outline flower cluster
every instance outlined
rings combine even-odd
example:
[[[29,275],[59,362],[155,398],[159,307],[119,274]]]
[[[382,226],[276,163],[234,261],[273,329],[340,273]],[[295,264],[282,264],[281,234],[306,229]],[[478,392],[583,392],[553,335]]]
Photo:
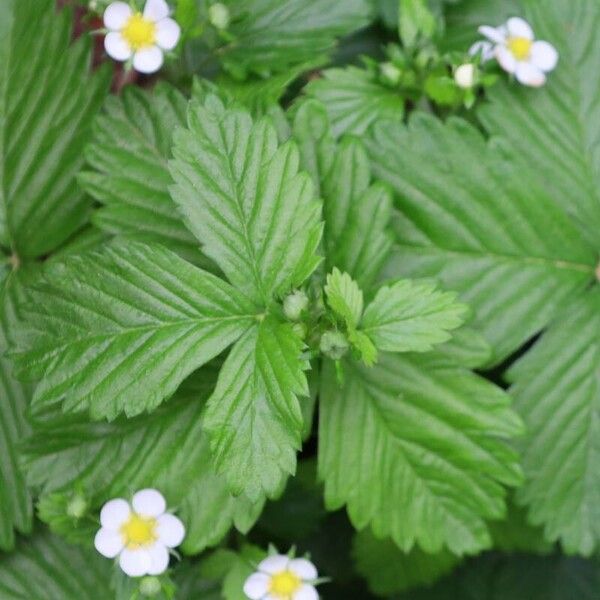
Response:
[[[513,17],[499,27],[481,26],[478,31],[488,39],[479,41],[470,48],[470,55],[480,54],[482,61],[486,62],[495,58],[501,67],[507,72],[514,75],[519,82],[526,86],[541,87],[546,81],[546,74],[556,67],[558,60],[558,52],[548,41],[535,40],[533,29],[523,18]]]
[[[272,555],[261,562],[254,573],[247,579],[244,585],[244,592],[250,600],[318,600],[319,596],[315,586],[317,581],[318,573],[313,563],[303,558],[291,558],[286,555]]]
[[[104,42],[106,51],[113,59],[123,62],[130,62],[135,70],[142,73],[150,74],[159,70],[164,60],[164,52],[172,50],[178,43],[181,32],[180,28],[176,21],[169,18],[170,10],[165,0],[147,0],[143,13],[134,11],[129,4],[121,1],[114,2],[105,10],[103,19],[105,27],[108,31]]]
[[[167,570],[169,562],[169,550],[180,545],[186,535],[183,523],[177,517],[167,512],[166,499],[155,489],[144,489],[134,494],[131,503],[121,498],[111,500],[104,505],[100,514],[101,529],[95,535],[95,548],[107,558],[118,558],[121,569],[130,577],[140,577],[146,575],[159,575]]]

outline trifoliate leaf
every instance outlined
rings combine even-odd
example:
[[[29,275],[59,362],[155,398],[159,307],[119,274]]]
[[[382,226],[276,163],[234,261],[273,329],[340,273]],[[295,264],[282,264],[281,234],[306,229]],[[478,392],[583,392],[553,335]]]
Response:
[[[416,542],[426,552],[440,552],[444,547],[458,555],[475,553],[492,543],[484,520],[501,517],[505,510],[503,485],[517,485],[522,480],[516,454],[505,441],[522,431],[522,424],[510,407],[510,398],[500,389],[441,356],[432,354],[381,355],[376,366],[369,368],[348,361],[344,363],[344,383],[340,386],[333,363],[328,362],[325,367],[320,397],[319,474],[325,484],[326,505],[331,511],[347,505],[349,517],[356,528],[361,529],[370,525],[378,537],[391,537],[402,550],[409,551]]]
[[[336,137],[346,133],[361,135],[374,123],[381,120],[388,120],[401,123],[404,116],[404,101],[397,90],[386,87],[377,81],[375,75],[364,69],[350,66],[343,69],[339,68],[330,69],[323,72],[323,78],[312,81],[305,89],[307,95],[320,101],[327,109]]]
[[[31,532],[33,511],[32,504],[19,463],[19,444],[29,430],[25,415],[28,402],[32,392],[31,386],[24,384],[16,379],[13,374],[13,366],[7,358],[1,356],[0,361],[0,550],[10,550],[15,543],[14,528],[24,534]],[[33,272],[29,269],[22,269],[6,274],[0,289],[1,314],[0,319],[0,351],[5,352],[13,330],[18,324],[16,312],[22,300],[21,296],[23,283]]]
[[[600,538],[600,421],[598,414],[600,407],[600,291],[597,287],[568,305],[538,342],[509,372],[509,379],[515,383],[511,389],[518,409],[526,424],[529,432],[522,444],[524,468],[527,480],[516,498],[529,506],[529,518],[533,524],[544,525],[546,537],[552,541],[559,540],[567,552],[589,555],[598,547]]]
[[[152,414],[127,420],[119,419],[110,424],[88,423],[80,416],[62,415],[55,410],[34,424],[34,434],[25,444],[24,458],[29,484],[42,489],[40,516],[62,534],[81,541],[83,536],[77,529],[86,527],[90,530],[89,515],[96,514],[103,503],[115,497],[129,498],[134,491],[150,486],[160,490],[186,525],[186,536],[182,548],[185,553],[196,553],[219,542],[233,525],[243,532],[247,531],[258,516],[262,507],[262,499],[253,504],[244,495],[234,498],[228,491],[226,481],[214,472],[207,433],[203,432],[203,416],[206,400],[212,391],[216,378],[216,371],[206,368],[196,373],[183,384],[169,403]],[[68,499],[79,493],[89,500],[90,509],[78,524],[66,519],[67,502],[60,502],[62,494]],[[93,538],[93,532],[87,539],[88,545]]]
[[[368,291],[377,277],[388,255],[392,245],[392,237],[388,229],[391,212],[391,197],[383,186],[377,183],[372,184],[369,161],[361,142],[355,138],[345,138],[341,143],[335,157],[335,162],[322,182],[322,193],[324,198],[325,228],[325,243],[328,269],[336,267],[350,274],[364,291]]]
[[[299,172],[299,155],[295,144],[287,143],[278,147],[277,133],[269,119],[264,118],[254,122],[247,112],[237,109],[226,109],[215,99],[209,108],[192,102],[189,114],[189,129],[179,131],[175,136],[174,160],[171,164],[172,175],[177,183],[172,190],[173,197],[185,218],[187,225],[203,245],[203,250],[223,271],[234,285],[264,304],[270,304],[274,295],[280,295],[301,284],[320,262],[315,252],[321,237],[320,205],[314,198],[313,187],[308,174]]]
[[[103,230],[112,234],[124,234],[129,237],[148,242],[158,242],[192,260],[199,260],[199,243],[185,226],[167,189],[173,183],[168,168],[168,160],[171,156],[171,142],[174,129],[185,124],[187,101],[176,89],[165,83],[160,83],[149,93],[135,87],[127,87],[120,97],[112,96],[106,103],[104,112],[96,119],[93,140],[86,150],[87,164],[95,170],[79,174],[79,184],[103,206],[94,215],[94,223]]]
[[[524,167],[545,195],[567,211],[596,252],[600,251],[600,138],[600,129],[588,125],[597,122],[600,117],[600,105],[598,101],[600,40],[597,35],[600,19],[596,0],[577,0],[567,3],[556,0],[527,1],[523,3],[526,9],[523,15],[533,27],[537,39],[547,40],[555,46],[560,57],[557,69],[548,75],[548,85],[537,94],[521,86],[500,84],[490,92],[490,102],[480,112],[481,120],[489,132],[509,141],[511,154],[516,162]],[[539,231],[544,231],[543,224],[536,222]]]
[[[476,310],[473,325],[484,333],[494,349],[493,362],[497,363],[546,325],[566,299],[583,290],[593,278],[597,257],[565,214],[539,186],[529,168],[506,161],[499,144],[486,142],[479,132],[464,121],[452,119],[445,124],[430,116],[416,114],[407,128],[389,122],[376,125],[372,136],[366,140],[375,174],[395,188],[398,213],[394,225],[398,240],[395,255],[388,268],[388,274],[397,277],[436,277],[448,288],[460,292],[461,298]]]
[[[389,539],[378,540],[369,530],[365,529],[356,535],[353,542],[353,554],[357,570],[367,581],[370,590],[375,594],[381,596],[388,596],[420,586],[430,585],[453,570],[460,561],[458,557],[446,550],[433,554],[426,553],[416,546],[408,553],[403,552]]]
[[[90,208],[89,200],[76,185],[75,177],[83,162],[82,151],[90,136],[91,122],[103,100],[108,87],[109,69],[103,68],[92,75],[90,71],[90,36],[83,36],[71,45],[72,12],[66,10],[57,15],[54,2],[50,0],[4,0],[0,13],[0,147],[0,245],[12,248],[19,256],[34,257],[44,255],[61,244],[85,222]]]
[[[345,35],[367,24],[371,11],[369,0],[346,0],[342,2],[335,0],[284,0],[246,0],[242,2],[230,2],[231,24],[229,31],[233,40],[220,51],[226,68],[238,76],[253,71],[264,75],[285,70],[292,66],[312,61],[326,62],[328,53],[333,49],[337,37]]]
[[[40,531],[32,538],[21,541],[14,553],[0,557],[0,597],[4,600],[56,600],[60,599],[97,600],[113,597],[110,585],[111,563],[94,550],[71,546],[49,533]]]
[[[336,315],[342,319],[346,326],[350,329],[356,328],[361,318],[364,304],[362,291],[354,280],[347,273],[343,273],[334,267],[332,273],[328,274],[324,290],[327,298],[327,303]]]
[[[303,419],[298,397],[310,395],[304,370],[309,366],[301,357],[303,343],[290,324],[279,323],[272,317],[266,317],[260,324],[249,331],[234,345],[221,370],[215,391],[208,402],[205,426],[211,437],[211,445],[219,472],[224,473],[234,494],[244,493],[253,501],[265,494],[271,498],[281,492],[287,475],[294,473],[296,465],[296,452],[300,447],[303,428]]]
[[[366,307],[361,326],[361,331],[367,334],[379,350],[394,352],[425,352],[431,350],[434,345],[442,343],[450,339],[450,331],[460,326],[463,322],[467,308],[464,304],[456,303],[456,293],[436,291],[436,285],[426,282],[400,280],[379,290],[373,301]]]
[[[29,303],[23,310],[27,321],[27,334],[16,357],[24,374],[33,379],[41,379],[33,398],[33,406],[38,410],[61,401],[65,411],[89,410],[92,417],[114,419],[121,411],[131,416],[153,409],[174,392],[185,377],[224,350],[251,326],[256,310],[248,300],[222,280],[187,263],[177,255],[161,247],[130,242],[108,246],[105,250],[67,258],[62,262],[48,264],[41,279],[28,290]]]

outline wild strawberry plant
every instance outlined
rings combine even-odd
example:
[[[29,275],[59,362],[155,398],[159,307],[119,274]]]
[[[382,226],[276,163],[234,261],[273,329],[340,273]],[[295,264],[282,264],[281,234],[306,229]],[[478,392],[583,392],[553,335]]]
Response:
[[[4,259],[2,275],[0,384],[0,597],[46,599],[224,598],[228,600],[316,600],[320,598],[560,598],[597,598],[600,574],[595,558],[600,541],[600,291],[600,202],[598,194],[598,9],[592,0],[484,2],[480,0],[282,0],[71,2],[5,0],[0,7],[0,242]]]

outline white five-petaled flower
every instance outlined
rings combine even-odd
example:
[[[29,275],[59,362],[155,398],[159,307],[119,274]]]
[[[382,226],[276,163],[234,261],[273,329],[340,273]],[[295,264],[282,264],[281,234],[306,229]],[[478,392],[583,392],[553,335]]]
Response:
[[[104,12],[104,24],[108,31],[105,40],[105,48],[110,57],[118,61],[128,61],[132,59],[133,68],[138,72],[149,74],[158,71],[162,65],[164,59],[163,52],[171,50],[176,46],[179,40],[181,31],[177,22],[169,17],[169,7],[164,0],[147,0],[143,12],[134,12],[129,4],[119,1],[111,3]]]
[[[144,489],[134,494],[131,504],[123,499],[112,499],[104,505],[100,514],[101,528],[95,536],[95,548],[107,558],[119,557],[119,565],[126,574],[132,577],[138,577],[146,575],[159,575],[167,569],[169,562],[169,549],[180,545],[185,536],[185,528],[179,519],[166,511],[166,502],[161,493],[153,489]]]
[[[490,41],[480,41],[473,45],[469,52],[473,54],[481,53],[483,62],[495,57],[502,68],[509,73],[514,75],[519,82],[527,86],[538,87],[542,86],[546,80],[546,73],[551,71],[555,68],[558,61],[558,51],[548,42],[535,40],[534,33],[530,25],[524,19],[513,17],[500,27],[482,26],[477,30]]]
[[[265,559],[258,565],[257,570],[244,582],[244,592],[250,600],[318,600],[319,596],[314,585],[318,576],[317,570],[311,562],[303,558],[293,559],[286,555],[274,555]]]

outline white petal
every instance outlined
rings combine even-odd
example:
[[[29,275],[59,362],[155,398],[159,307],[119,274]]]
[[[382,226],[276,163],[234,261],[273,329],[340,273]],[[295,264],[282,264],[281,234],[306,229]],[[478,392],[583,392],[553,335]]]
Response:
[[[244,584],[243,591],[250,600],[259,600],[263,599],[269,588],[270,581],[270,577],[263,573],[255,573],[247,578]]]
[[[504,27],[500,27],[496,28],[489,26],[483,26],[478,27],[478,32],[480,33],[491,41],[495,43],[503,43],[506,38],[506,31]]]
[[[524,85],[532,87],[541,87],[547,81],[543,71],[530,63],[523,62],[518,64],[515,75],[517,80]]]
[[[103,15],[103,19],[105,27],[110,30],[119,30],[123,28],[129,18],[132,14],[132,10],[128,3],[117,1],[119,2],[114,2],[108,6]]]
[[[144,10],[143,15],[148,19],[156,22],[169,16],[170,10],[168,5],[165,0],[147,0]]]
[[[297,575],[301,579],[305,581],[310,581],[314,580],[318,577],[318,573],[316,568],[313,563],[305,559],[300,558],[291,560],[288,566],[288,569]]]
[[[105,36],[104,44],[107,54],[114,59],[118,61],[126,61],[131,57],[132,51],[129,45],[120,32],[110,32]]]
[[[167,570],[169,563],[169,553],[167,548],[161,543],[157,543],[146,550],[151,560],[151,564],[148,570],[148,575],[159,575],[163,573]]]
[[[292,596],[292,600],[318,600],[319,596],[315,587],[310,585],[305,584]]]
[[[132,505],[135,512],[141,516],[150,517],[157,517],[163,514],[166,509],[166,501],[159,491],[152,489],[143,489],[134,494],[132,501]],[[136,53],[136,56],[141,53],[140,52]]]
[[[559,56],[557,50],[549,43],[545,41],[536,41],[532,46],[530,60],[532,64],[543,71],[548,72],[553,70],[557,64]]]
[[[509,51],[507,47],[499,45],[495,49],[495,55],[498,62],[503,69],[509,73],[514,73],[517,67],[517,61],[513,54]]]
[[[521,37],[530,40],[534,40],[534,33],[531,27],[524,19],[518,17],[514,17],[507,20],[506,27],[509,35],[513,37]]]
[[[100,517],[101,525],[109,530],[118,531],[123,524],[129,517],[131,513],[131,508],[128,502],[122,499],[113,499],[105,504],[101,510]]]
[[[158,518],[157,529],[158,539],[161,543],[170,548],[173,548],[180,545],[185,536],[185,528],[182,522],[176,517],[167,513],[162,515]]]
[[[285,555],[273,555],[263,560],[258,566],[258,570],[264,573],[271,574],[275,574],[280,572],[286,570],[287,567],[290,561],[289,557]]]
[[[149,74],[153,73],[159,70],[163,63],[163,51],[157,46],[153,46],[148,48],[140,50],[134,54],[133,63],[134,69],[140,73]]]
[[[177,22],[169,18],[165,18],[158,22],[156,26],[157,29],[156,34],[156,41],[158,46],[165,50],[172,50],[177,44],[180,38],[181,30]]]
[[[96,533],[94,541],[95,547],[99,553],[108,558],[115,558],[120,553],[124,546],[124,543],[121,534],[113,530],[102,528]]]
[[[482,62],[486,62],[493,58],[494,54],[494,47],[492,43],[488,41],[478,41],[471,46],[469,50],[469,55],[474,56],[481,53]]]
[[[148,574],[152,563],[150,555],[147,551],[142,549],[136,550],[130,550],[126,548],[121,553],[119,559],[119,565],[124,572],[131,577],[139,577]]]

